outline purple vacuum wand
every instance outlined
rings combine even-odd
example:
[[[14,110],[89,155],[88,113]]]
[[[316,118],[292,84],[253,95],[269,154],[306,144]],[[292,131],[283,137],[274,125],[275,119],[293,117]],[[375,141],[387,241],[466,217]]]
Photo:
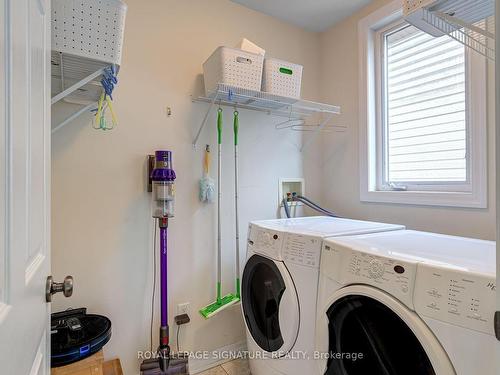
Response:
[[[175,196],[174,181],[176,176],[172,166],[172,155],[171,151],[155,151],[155,164],[151,176],[155,204],[153,216],[158,219],[158,223],[160,231],[160,271],[161,311],[160,342],[158,351],[160,358],[160,367],[163,372],[166,372],[169,365],[170,350],[169,343],[168,308],[167,251],[167,235],[168,219],[174,216],[174,194]]]

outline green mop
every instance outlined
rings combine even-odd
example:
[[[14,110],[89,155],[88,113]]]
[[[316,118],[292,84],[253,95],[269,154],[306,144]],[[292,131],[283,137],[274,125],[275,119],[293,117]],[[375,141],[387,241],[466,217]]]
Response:
[[[239,226],[238,203],[238,190],[239,186],[238,179],[238,142],[239,122],[238,111],[234,110],[234,119],[233,123],[234,133],[234,148],[235,170],[235,217],[236,237],[236,241],[235,245],[236,251],[235,255],[236,263],[236,288],[235,299],[240,300],[240,262],[239,255],[240,257],[239,244]]]
[[[218,140],[218,174],[217,178],[218,184],[217,215],[217,260],[217,276],[216,297],[216,301],[206,306],[199,311],[202,316],[207,319],[238,302],[240,300],[233,294],[228,294],[222,298],[222,288],[221,283],[222,279],[221,272],[221,258],[222,254],[221,229],[221,205],[222,191],[221,186],[222,164],[221,155],[222,157],[222,110],[220,107],[218,110],[217,122]]]

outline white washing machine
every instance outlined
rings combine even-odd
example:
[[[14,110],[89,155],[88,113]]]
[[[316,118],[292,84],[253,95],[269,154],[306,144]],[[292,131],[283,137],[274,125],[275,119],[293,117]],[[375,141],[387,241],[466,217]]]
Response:
[[[243,313],[246,323],[248,348],[251,354],[250,367],[253,375],[294,374],[309,374],[316,369],[315,362],[306,359],[313,354],[315,343],[316,308],[320,258],[323,237],[404,229],[404,226],[326,217],[300,218],[262,221],[253,222],[249,225],[247,259],[242,278],[241,288]]]
[[[415,375],[499,375],[495,362],[495,350],[499,344],[494,335],[495,279],[495,242],[405,230],[394,232],[324,239],[318,299],[317,344],[319,373],[330,375],[364,375],[368,374]]]

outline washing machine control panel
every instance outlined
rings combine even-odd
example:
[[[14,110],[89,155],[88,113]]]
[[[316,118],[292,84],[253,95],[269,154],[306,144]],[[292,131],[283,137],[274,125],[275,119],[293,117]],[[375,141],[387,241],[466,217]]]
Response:
[[[424,264],[418,264],[414,303],[416,310],[419,314],[455,325],[494,335],[493,322],[495,309],[496,291],[495,278],[450,268]]]
[[[413,302],[412,298],[416,271],[416,264],[396,259],[388,258],[361,251],[350,249],[334,244],[325,243],[323,249],[321,270],[322,274],[335,280],[340,283],[345,285],[354,284],[360,284],[371,285],[383,290],[397,298],[411,308],[413,308]]]

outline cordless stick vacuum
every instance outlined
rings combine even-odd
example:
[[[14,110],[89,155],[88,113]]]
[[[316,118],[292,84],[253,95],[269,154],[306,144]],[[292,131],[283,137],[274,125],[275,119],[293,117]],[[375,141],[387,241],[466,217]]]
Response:
[[[142,375],[155,375],[188,374],[188,366],[187,359],[182,356],[176,355],[172,355],[170,351],[169,340],[168,312],[167,245],[167,236],[168,220],[174,216],[174,196],[175,194],[174,183],[176,176],[172,166],[172,156],[171,151],[156,151],[154,166],[151,176],[154,203],[153,212],[153,216],[158,222],[160,237],[160,266],[161,322],[159,334],[159,345],[157,353],[157,358],[146,360],[141,364],[141,371]]]

